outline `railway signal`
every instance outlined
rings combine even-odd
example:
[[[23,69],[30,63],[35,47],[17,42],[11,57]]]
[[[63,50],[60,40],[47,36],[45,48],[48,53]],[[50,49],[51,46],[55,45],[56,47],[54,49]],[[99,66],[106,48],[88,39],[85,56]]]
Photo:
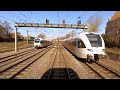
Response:
[[[78,26],[80,26],[81,22],[82,21],[78,21]]]
[[[49,21],[50,20],[46,19],[46,24],[49,25]]]

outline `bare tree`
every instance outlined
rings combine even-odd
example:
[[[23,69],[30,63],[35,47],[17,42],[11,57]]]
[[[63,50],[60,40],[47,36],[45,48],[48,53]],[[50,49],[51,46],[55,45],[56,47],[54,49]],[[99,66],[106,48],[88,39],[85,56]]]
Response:
[[[3,34],[4,28],[3,29],[2,25],[0,25],[0,42],[3,38]]]
[[[73,31],[73,29],[70,33],[70,35],[71,37],[75,35],[76,35],[76,31]]]
[[[2,24],[2,25],[5,29],[5,31],[9,33],[13,30],[9,23],[6,21],[5,20]]]
[[[98,14],[96,17],[91,19],[91,20],[88,21],[88,28],[89,26],[88,31],[97,32],[99,32],[100,28],[99,30],[101,23],[102,25],[102,19],[103,21],[102,16],[98,16]],[[90,16],[90,18],[91,18],[91,17]]]
[[[11,26],[10,25],[7,21],[1,22],[0,20],[1,25],[0,23],[0,39],[6,39],[4,40],[9,39],[10,39],[10,33],[12,30]]]
[[[69,33],[65,35],[65,38],[69,38],[70,37],[70,33]]]
[[[45,34],[40,34],[39,33],[38,38],[45,38],[46,37]]]
[[[76,35],[76,31],[72,31],[70,32],[64,36],[66,37],[64,38],[68,38],[73,36]]]

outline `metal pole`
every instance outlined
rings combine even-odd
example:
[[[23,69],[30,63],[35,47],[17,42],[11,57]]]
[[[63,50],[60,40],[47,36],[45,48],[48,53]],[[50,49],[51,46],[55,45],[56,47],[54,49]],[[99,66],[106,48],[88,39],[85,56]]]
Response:
[[[17,28],[16,26],[15,33],[15,52],[17,52]]]

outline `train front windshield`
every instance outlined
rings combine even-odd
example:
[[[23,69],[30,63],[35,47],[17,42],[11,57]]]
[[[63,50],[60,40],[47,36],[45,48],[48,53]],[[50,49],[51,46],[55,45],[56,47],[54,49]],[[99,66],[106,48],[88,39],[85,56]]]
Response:
[[[40,39],[35,39],[35,43],[39,43],[40,41]]]
[[[101,38],[99,34],[86,34],[87,37],[90,42],[91,46],[94,47],[102,47],[102,42]]]

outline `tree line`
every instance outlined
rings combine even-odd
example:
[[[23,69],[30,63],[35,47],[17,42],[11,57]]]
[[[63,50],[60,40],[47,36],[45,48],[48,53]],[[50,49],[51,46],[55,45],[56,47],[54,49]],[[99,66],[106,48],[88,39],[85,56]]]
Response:
[[[120,49],[120,40],[118,44],[116,43],[114,42],[116,41],[113,41],[110,39],[104,34],[100,35],[103,37],[105,44],[105,46],[110,48],[115,47],[119,47]]]
[[[8,22],[6,21],[2,21],[4,22],[0,21],[0,42],[7,41],[12,41],[13,39],[10,33],[11,33],[13,29],[12,28]]]

